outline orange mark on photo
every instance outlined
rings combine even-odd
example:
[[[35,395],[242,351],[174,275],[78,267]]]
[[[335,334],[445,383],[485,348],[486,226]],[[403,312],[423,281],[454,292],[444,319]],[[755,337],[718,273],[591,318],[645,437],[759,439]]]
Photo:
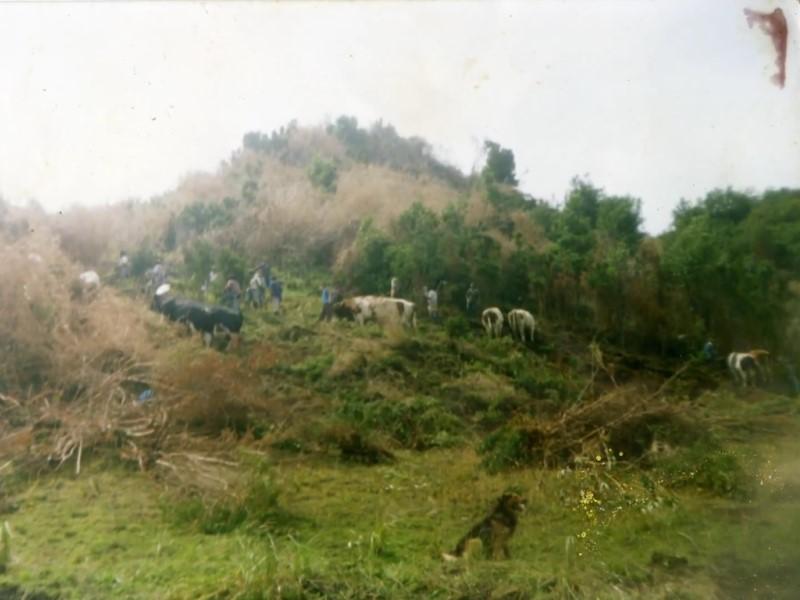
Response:
[[[772,81],[781,88],[784,88],[786,73],[786,65],[788,34],[787,22],[783,12],[779,7],[772,12],[768,13],[755,11],[748,9],[743,9],[750,29],[756,23],[762,31],[771,37],[776,53],[775,63],[778,70],[772,77]]]

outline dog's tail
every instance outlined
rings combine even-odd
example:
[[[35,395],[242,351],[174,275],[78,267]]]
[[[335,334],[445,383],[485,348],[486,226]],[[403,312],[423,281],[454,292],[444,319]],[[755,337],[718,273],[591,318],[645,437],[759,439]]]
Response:
[[[480,538],[468,536],[459,541],[459,542],[451,553],[443,553],[442,557],[445,561],[450,562],[464,558],[469,559],[477,557],[481,552],[484,547]]]
[[[462,538],[451,552],[442,553],[442,559],[448,562],[452,562],[457,560],[463,557],[466,542],[466,538]]]
[[[447,553],[442,553],[442,559],[447,562],[452,562],[456,561],[460,558],[459,557],[455,555]]]

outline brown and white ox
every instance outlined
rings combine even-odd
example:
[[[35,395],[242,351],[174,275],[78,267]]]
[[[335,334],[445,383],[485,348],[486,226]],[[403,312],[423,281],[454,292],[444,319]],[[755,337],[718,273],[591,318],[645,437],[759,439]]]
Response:
[[[766,364],[769,356],[769,352],[765,350],[752,350],[745,353],[736,352],[730,353],[727,358],[727,364],[735,383],[740,384],[744,387],[753,386],[760,380],[763,384],[767,382],[768,376]]]
[[[528,311],[521,309],[514,309],[509,312],[507,317],[512,337],[525,343],[527,337],[532,344],[534,340],[535,324],[534,318]]]
[[[502,333],[504,319],[502,311],[496,307],[492,307],[484,310],[481,316],[481,322],[486,332],[489,337],[500,337]]]
[[[382,326],[396,326],[400,325],[416,329],[416,308],[414,303],[403,299],[378,296],[357,296],[343,300],[334,306],[334,313],[337,317],[357,321],[361,326],[372,320]]]

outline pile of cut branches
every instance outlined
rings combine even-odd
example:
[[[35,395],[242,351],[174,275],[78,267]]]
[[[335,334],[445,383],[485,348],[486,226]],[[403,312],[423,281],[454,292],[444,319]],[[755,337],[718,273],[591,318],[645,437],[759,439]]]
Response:
[[[482,448],[485,464],[491,468],[540,464],[546,467],[557,467],[589,461],[602,462],[637,459],[649,451],[654,441],[663,437],[672,440],[696,435],[696,425],[688,417],[688,404],[669,402],[659,398],[660,392],[649,394],[633,386],[616,388],[594,400],[573,405],[552,419],[522,418],[488,437]]]
[[[142,471],[151,471],[178,487],[209,492],[226,490],[236,463],[231,444],[222,439],[200,438],[186,434],[171,415],[169,396],[156,391],[148,402],[141,402],[135,393],[130,393],[129,369],[122,369],[106,376],[81,395],[80,401],[64,402],[62,390],[47,390],[24,400],[6,395],[0,396],[0,409],[7,418],[0,427],[0,462],[13,464],[16,469],[38,472],[71,467],[77,477],[89,453],[108,452],[124,462],[133,463]],[[141,372],[141,365],[131,365],[136,370]]]

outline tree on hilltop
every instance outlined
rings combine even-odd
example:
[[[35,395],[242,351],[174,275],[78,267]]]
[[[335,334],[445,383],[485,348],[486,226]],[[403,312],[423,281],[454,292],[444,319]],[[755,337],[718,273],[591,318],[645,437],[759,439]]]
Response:
[[[484,148],[487,153],[487,161],[481,174],[495,182],[515,186],[518,184],[515,172],[515,158],[512,150],[502,147],[495,142],[488,140],[484,144]]]

